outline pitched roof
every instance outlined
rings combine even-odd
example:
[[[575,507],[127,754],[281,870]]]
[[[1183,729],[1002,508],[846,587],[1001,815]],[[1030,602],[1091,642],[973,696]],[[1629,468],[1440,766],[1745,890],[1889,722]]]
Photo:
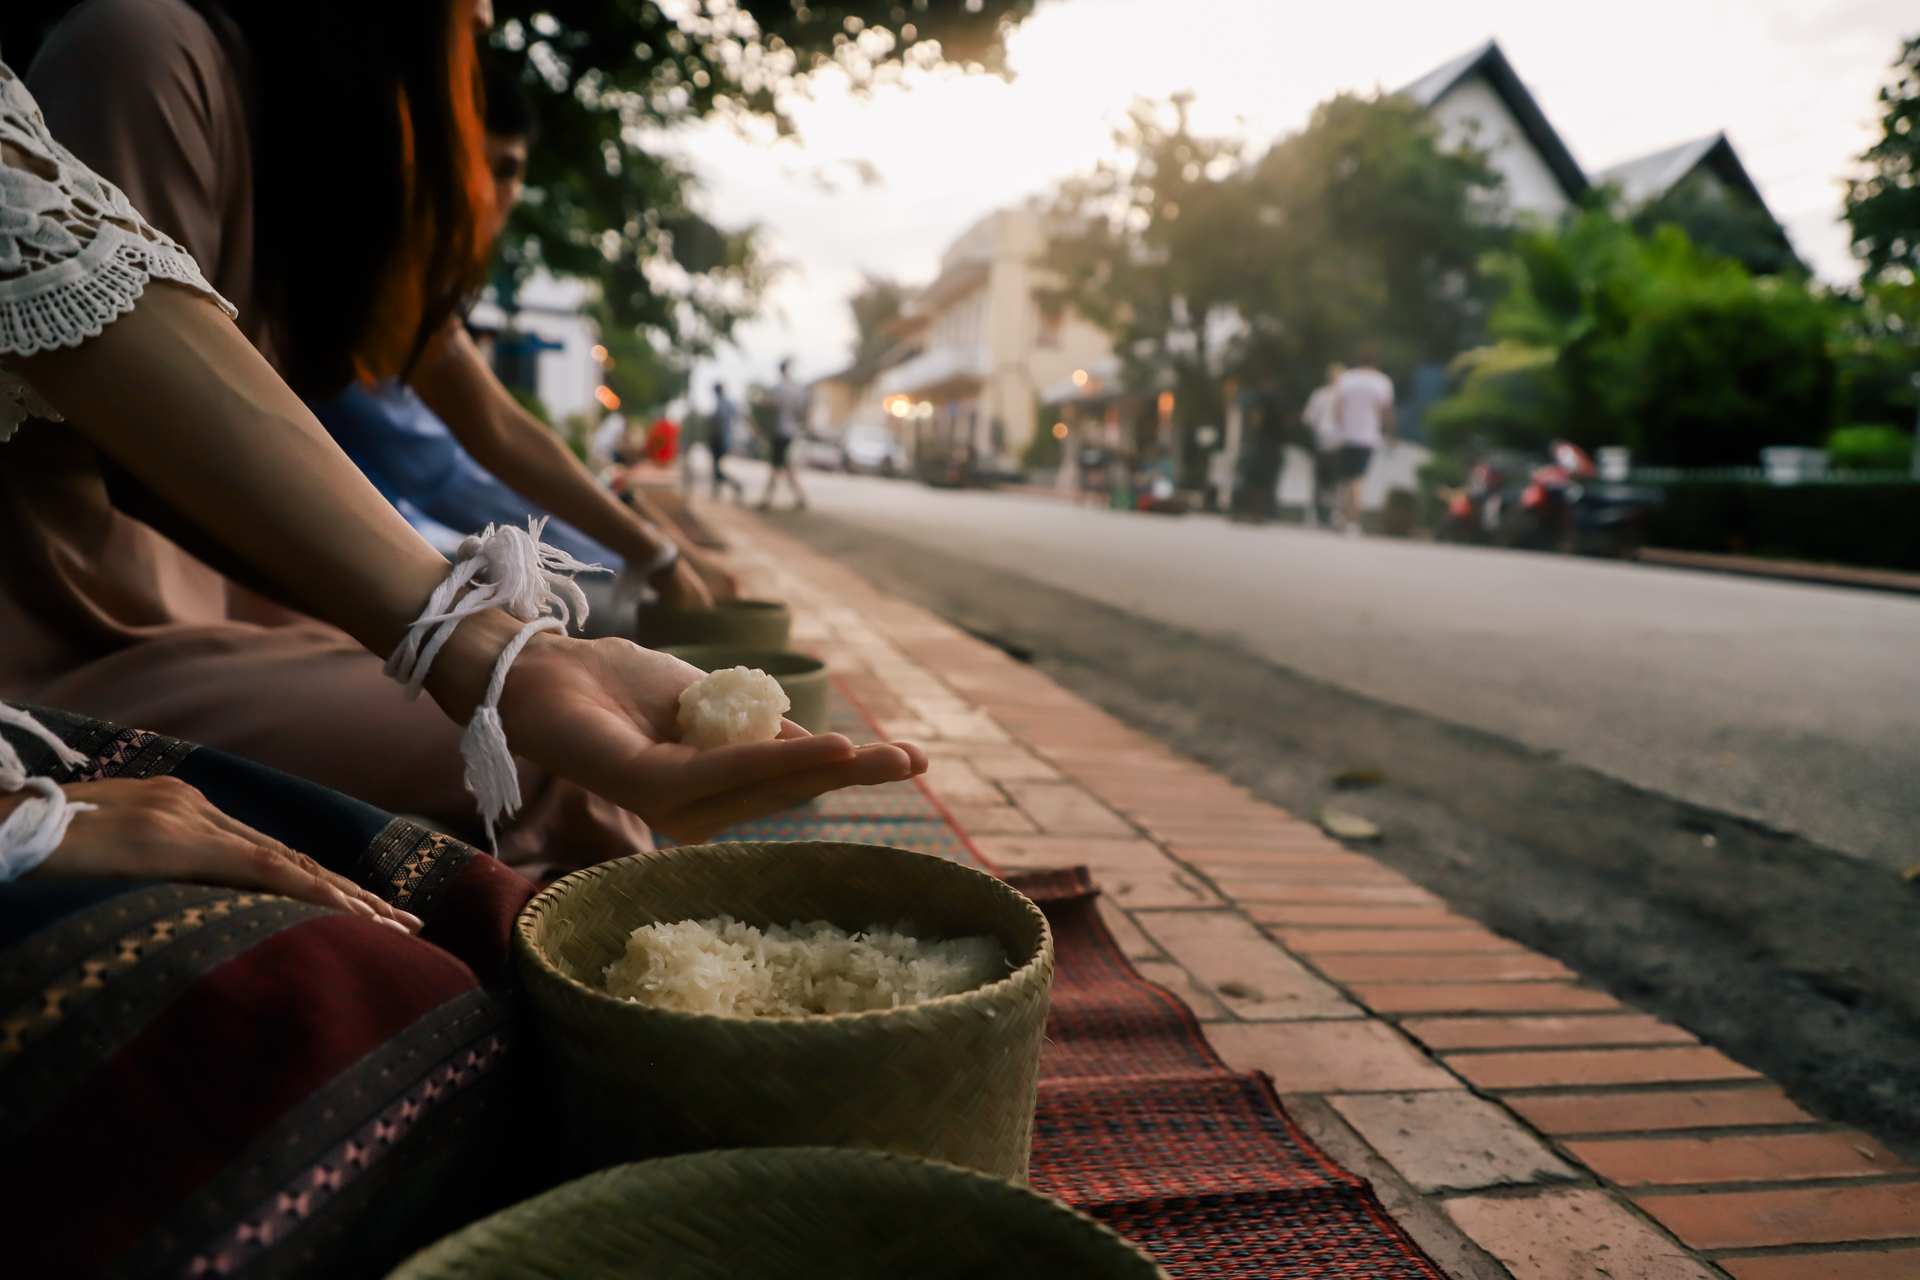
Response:
[[[1476,73],[1484,78],[1507,107],[1570,201],[1578,200],[1590,187],[1586,176],[1519,77],[1494,39],[1439,67],[1396,91],[1426,107],[1432,107],[1458,84]]]
[[[1728,186],[1764,209],[1765,201],[1738,158],[1724,132],[1719,132],[1611,166],[1597,175],[1600,182],[1616,184],[1627,204],[1637,206],[1660,197],[1697,169],[1706,168]]]

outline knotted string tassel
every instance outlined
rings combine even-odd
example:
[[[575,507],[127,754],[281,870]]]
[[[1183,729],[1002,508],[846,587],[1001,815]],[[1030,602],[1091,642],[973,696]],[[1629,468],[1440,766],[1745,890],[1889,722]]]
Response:
[[[534,634],[586,622],[590,605],[571,575],[604,567],[586,563],[538,540],[548,517],[530,518],[526,529],[492,525],[463,541],[452,572],[438,588],[385,665],[386,674],[406,685],[409,698],[418,695],[432,662],[463,619],[495,606],[526,623],[498,657],[488,687],[461,740],[466,787],[475,797],[491,847],[497,855],[497,821],[517,810],[522,800],[516,771],[497,708],[509,668]]]
[[[10,794],[25,788],[37,793],[24,799],[0,826],[0,881],[12,881],[43,863],[59,846],[76,814],[97,809],[96,805],[69,800],[59,785],[46,776],[27,776],[25,765],[15,747],[0,734],[0,790]],[[62,765],[75,768],[86,764],[88,758],[72,748],[28,712],[0,702],[0,723],[33,734],[48,745]]]

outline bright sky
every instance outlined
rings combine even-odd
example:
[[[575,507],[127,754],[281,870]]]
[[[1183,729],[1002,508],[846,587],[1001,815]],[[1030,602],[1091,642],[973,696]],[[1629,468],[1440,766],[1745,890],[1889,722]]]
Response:
[[[707,212],[724,224],[760,223],[771,255],[789,265],[762,318],[741,330],[739,347],[698,372],[699,403],[716,375],[737,388],[791,355],[803,380],[845,365],[853,330],[844,300],[868,270],[916,283],[932,278],[941,252],[978,217],[1046,190],[1110,152],[1110,127],[1134,98],[1195,91],[1197,128],[1271,139],[1303,126],[1314,104],[1339,91],[1396,87],[1495,36],[1565,142],[1588,172],[1723,128],[1803,256],[1827,279],[1855,278],[1840,217],[1843,176],[1876,135],[1876,96],[1903,37],[1920,30],[1911,0],[1616,0],[1605,6],[1544,4],[1537,0],[1346,0],[1339,4],[1278,0],[1043,0],[1007,45],[1014,80],[909,73],[904,86],[857,98],[837,78],[820,79],[794,111],[802,145],[749,141],[712,124],[675,134],[672,142],[705,183]],[[877,170],[878,183],[863,183],[854,161]]]

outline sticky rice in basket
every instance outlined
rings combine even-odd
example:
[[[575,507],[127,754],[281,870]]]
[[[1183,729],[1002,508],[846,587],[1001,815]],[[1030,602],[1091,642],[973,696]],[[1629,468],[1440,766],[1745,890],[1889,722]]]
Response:
[[[537,897],[517,922],[515,944],[570,1163],[581,1168],[720,1147],[817,1146],[864,1148],[947,1162],[1024,1183],[1053,963],[1052,935],[1038,907],[992,875],[943,858],[884,846],[798,841],[692,846],[601,864],[566,877]]]
[[[993,937],[974,937],[941,941],[919,938],[913,925],[873,926],[852,934],[824,920],[761,928],[724,916],[709,920],[647,925],[633,930],[624,955],[608,966],[606,988],[611,994],[656,1008],[734,1017],[797,1016],[852,1013],[899,1008],[974,989],[1009,974],[1005,948]]]

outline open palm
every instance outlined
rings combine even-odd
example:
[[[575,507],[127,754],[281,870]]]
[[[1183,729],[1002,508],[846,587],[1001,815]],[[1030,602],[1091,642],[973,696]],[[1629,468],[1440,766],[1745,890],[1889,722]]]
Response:
[[[681,843],[701,840],[726,827],[840,787],[904,780],[926,770],[926,757],[916,746],[884,743],[858,747],[840,734],[814,735],[787,721],[778,740],[699,750],[679,743],[678,695],[704,673],[684,662],[619,639],[584,641],[549,635],[536,637],[512,668],[501,702],[501,717],[515,752],[639,815],[658,831]]]

